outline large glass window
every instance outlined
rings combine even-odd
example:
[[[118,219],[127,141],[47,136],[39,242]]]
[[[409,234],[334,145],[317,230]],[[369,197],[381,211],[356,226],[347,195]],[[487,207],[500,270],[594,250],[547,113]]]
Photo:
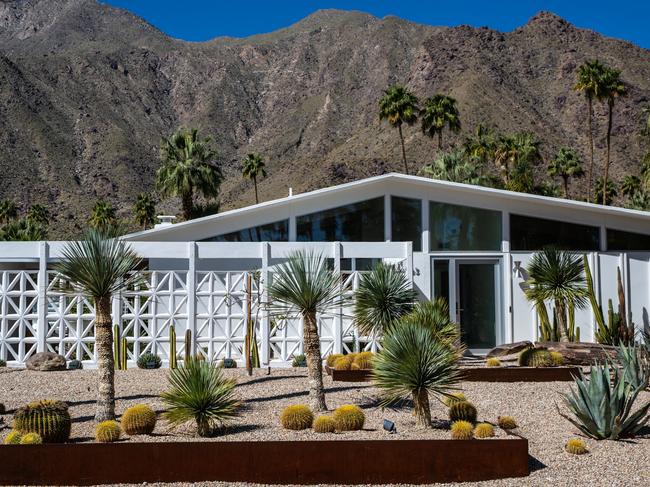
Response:
[[[510,244],[511,250],[520,250],[529,251],[540,250],[548,246],[553,246],[565,250],[600,250],[599,228],[590,226],[554,220],[544,219],[510,214]]]
[[[607,250],[612,251],[650,251],[650,235],[646,235],[622,231],[621,230],[607,229]]]
[[[296,217],[297,235],[297,241],[359,241],[363,242],[384,241],[384,201],[383,197],[373,199]]]
[[[488,210],[436,202],[430,202],[429,221],[431,251],[449,250],[456,251],[501,251],[502,236],[501,213],[497,211]]]
[[[391,241],[404,242],[410,241],[413,242],[413,251],[421,251],[422,245],[421,204],[421,200],[393,196],[391,199]]]
[[[255,242],[288,241],[289,225],[289,220],[280,221],[249,228],[205,239],[202,241],[223,242]]]

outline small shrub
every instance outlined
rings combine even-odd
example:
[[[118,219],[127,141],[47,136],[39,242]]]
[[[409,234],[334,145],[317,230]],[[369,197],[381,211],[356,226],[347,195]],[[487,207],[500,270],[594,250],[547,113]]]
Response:
[[[337,431],[351,431],[360,430],[363,428],[365,421],[365,415],[361,409],[355,405],[343,405],[336,409],[333,414],[333,418],[336,424]]]
[[[495,436],[494,427],[489,423],[480,423],[474,428],[474,433],[475,437],[480,438],[489,438]]]
[[[292,367],[306,367],[307,365],[306,357],[303,353],[298,355],[294,356],[292,363]]]
[[[237,368],[237,363],[234,359],[230,358],[224,358],[221,363],[221,367],[225,369],[233,369]]]
[[[126,409],[121,418],[122,427],[125,433],[130,436],[137,435],[147,435],[152,433],[156,424],[156,413],[147,405],[143,404],[139,404]]]
[[[452,422],[455,422],[461,420],[467,421],[471,423],[475,423],[477,416],[477,410],[475,406],[471,403],[467,401],[459,401],[451,405],[449,409],[449,417]]]
[[[83,369],[83,365],[81,361],[75,359],[68,362],[68,370],[79,370]]]
[[[345,356],[341,357],[335,361],[334,365],[334,369],[337,370],[350,370],[353,362],[353,357],[350,356],[352,355],[343,355]]]
[[[42,444],[43,442],[42,438],[36,433],[28,433],[24,435],[23,435],[20,440],[20,444],[24,445],[29,444]]]
[[[457,440],[468,440],[473,438],[473,428],[472,423],[463,420],[459,420],[454,422],[451,427],[451,435],[452,439]]]
[[[542,367],[548,367],[554,365],[549,351],[545,348],[538,348],[530,347],[520,352],[518,359],[519,366]]]
[[[456,392],[446,396],[445,395],[444,403],[447,407],[451,407],[454,404],[458,402],[462,402],[467,401],[467,399],[463,392]]]
[[[60,443],[65,442],[70,438],[71,422],[67,404],[61,401],[53,400],[43,400],[30,403],[18,409],[14,414],[14,429],[23,435],[29,433],[36,433],[40,435],[44,443]]]
[[[285,429],[294,430],[302,430],[311,428],[314,418],[313,414],[309,407],[305,405],[293,405],[285,408],[280,415],[280,423]]]
[[[18,432],[19,431],[13,430],[8,433],[4,440],[4,444],[7,445],[14,445],[19,444],[22,437],[22,435]]]
[[[318,433],[334,433],[336,429],[336,423],[334,419],[330,416],[323,415],[317,417],[313,422],[313,430]]]
[[[563,366],[564,364],[564,357],[560,352],[552,351],[549,353],[552,364],[552,365],[557,366]]]
[[[491,357],[486,360],[486,366],[489,367],[499,367],[502,365],[500,360],[499,359],[495,357]]]
[[[6,367],[7,365],[6,361],[4,359],[0,359],[0,367]]]
[[[372,369],[372,365],[374,354],[369,351],[361,352],[356,355],[353,359],[352,367],[358,370],[359,369],[364,370],[368,369]]]
[[[137,363],[137,367],[141,369],[157,369],[161,367],[162,361],[159,356],[149,352],[147,352],[139,356]]]
[[[331,354],[327,357],[326,361],[326,365],[330,367],[331,368],[333,368],[336,361],[344,356],[343,354]]]
[[[565,446],[565,450],[569,453],[579,455],[587,453],[587,449],[586,444],[583,440],[577,438],[573,438],[568,440]]]
[[[97,442],[104,443],[109,443],[117,441],[120,438],[122,430],[118,422],[113,420],[110,420],[99,423],[96,427],[95,434],[95,438]]]
[[[499,416],[497,420],[497,423],[500,428],[504,430],[509,430],[516,429],[518,426],[514,418],[510,416]]]

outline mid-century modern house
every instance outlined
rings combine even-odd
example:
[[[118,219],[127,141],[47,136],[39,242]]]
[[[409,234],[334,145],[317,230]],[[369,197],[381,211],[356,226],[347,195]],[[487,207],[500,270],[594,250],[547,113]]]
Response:
[[[167,358],[170,326],[174,326],[179,339],[190,329],[193,347],[214,359],[225,357],[240,359],[250,300],[263,364],[286,365],[301,349],[301,328],[296,319],[271,317],[259,303],[267,302],[264,285],[272,277],[273,267],[295,249],[309,247],[321,252],[343,276],[347,293],[354,289],[361,273],[370,269],[379,259],[400,264],[423,300],[441,296],[449,300],[451,317],[460,324],[464,341],[473,352],[481,353],[500,343],[537,339],[539,322],[535,310],[524,294],[526,267],[534,253],[549,244],[588,255],[597,297],[605,308],[609,298],[618,303],[617,272],[621,273],[628,313],[638,328],[649,327],[650,287],[650,213],[391,173],[358,181],[286,197],[185,222],[159,224],[153,229],[124,236],[147,261],[148,289],[134,290],[114,300],[114,319],[129,342],[132,361],[146,349]],[[50,264],[59,258],[62,242],[0,243],[2,270],[0,357],[18,365],[36,350],[52,350],[93,363],[90,303],[58,294]],[[376,349],[377,341],[356,335],[348,308],[320,318],[323,354],[363,348]],[[594,319],[591,307],[575,311],[582,341],[594,340]]]

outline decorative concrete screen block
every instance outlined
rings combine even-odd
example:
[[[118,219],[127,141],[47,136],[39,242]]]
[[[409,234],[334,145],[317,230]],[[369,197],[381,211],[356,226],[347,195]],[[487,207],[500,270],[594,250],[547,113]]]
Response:
[[[0,298],[1,302],[0,315],[0,358],[8,362],[17,362],[22,363],[37,351],[38,292],[38,271],[0,271]]]

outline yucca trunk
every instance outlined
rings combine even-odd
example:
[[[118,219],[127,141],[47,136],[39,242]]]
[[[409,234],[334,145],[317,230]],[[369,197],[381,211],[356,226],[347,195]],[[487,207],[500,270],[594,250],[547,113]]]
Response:
[[[613,103],[610,101],[608,104],[608,122],[606,140],[606,159],[604,171],[603,184],[603,192],[602,197],[603,205],[607,205],[607,186],[609,170],[610,162],[611,133],[612,125],[612,121]]]
[[[593,101],[591,96],[588,96],[588,124],[589,138],[590,160],[589,172],[588,181],[588,194],[587,196],[588,200],[592,198],[592,193],[591,195],[592,187],[593,174],[594,162],[594,147],[592,126],[593,112]]]
[[[558,327],[560,335],[560,342],[569,342],[568,330],[567,323],[565,305],[563,301],[559,300],[555,300],[555,310]]]
[[[426,389],[421,389],[423,390],[413,392],[413,400],[415,417],[417,422],[419,426],[428,427],[432,426],[429,398]]]
[[[114,361],[113,352],[113,340],[111,312],[111,296],[99,298],[95,300],[95,345],[98,363],[98,392],[95,418],[97,422],[114,419],[115,415]]]
[[[405,174],[409,174],[407,162],[406,157],[404,140],[402,130],[401,124],[399,124],[398,127],[399,138],[400,138],[401,147],[403,162],[405,169]]]
[[[318,331],[316,313],[310,312],[303,315],[303,336],[304,352],[306,357],[308,373],[309,387],[309,394],[311,406],[314,411],[326,411],[327,409],[324,390],[322,372],[322,362],[319,336]]]

